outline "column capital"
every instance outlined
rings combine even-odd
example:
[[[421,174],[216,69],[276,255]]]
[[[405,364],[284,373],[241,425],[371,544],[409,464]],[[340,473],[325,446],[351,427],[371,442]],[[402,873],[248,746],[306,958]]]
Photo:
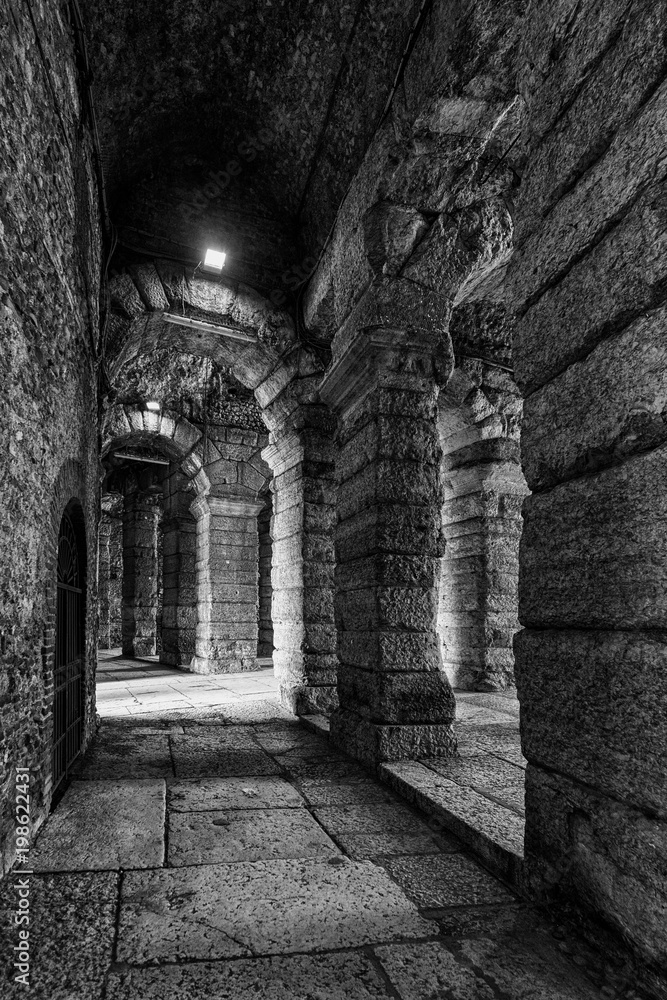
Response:
[[[269,466],[275,478],[300,463],[304,461],[305,453],[304,444],[301,437],[297,431],[292,432],[273,441],[261,451],[261,455],[263,459]]]
[[[361,403],[371,391],[380,386],[410,391],[429,391],[437,381],[434,363],[434,344],[423,333],[387,328],[361,330],[328,371],[320,387],[320,397],[342,417],[356,404]]]

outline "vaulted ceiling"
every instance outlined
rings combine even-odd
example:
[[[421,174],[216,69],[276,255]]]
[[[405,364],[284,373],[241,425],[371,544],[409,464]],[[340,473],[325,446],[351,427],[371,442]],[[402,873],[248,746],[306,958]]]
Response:
[[[81,4],[93,77],[93,88],[111,216],[125,246],[196,262],[204,246],[216,243],[229,253],[227,276],[250,282],[266,294],[290,287],[283,274],[320,250],[338,206],[380,120],[421,4],[414,0],[141,0],[84,0]]]

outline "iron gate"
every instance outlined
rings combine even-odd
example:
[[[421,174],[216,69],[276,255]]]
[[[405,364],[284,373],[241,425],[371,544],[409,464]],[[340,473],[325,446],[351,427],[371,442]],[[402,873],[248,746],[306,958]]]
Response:
[[[52,760],[52,778],[54,791],[66,776],[81,747],[83,716],[84,633],[84,580],[82,552],[71,516],[66,512],[62,519],[58,544],[56,640],[55,645],[54,708],[54,736]]]

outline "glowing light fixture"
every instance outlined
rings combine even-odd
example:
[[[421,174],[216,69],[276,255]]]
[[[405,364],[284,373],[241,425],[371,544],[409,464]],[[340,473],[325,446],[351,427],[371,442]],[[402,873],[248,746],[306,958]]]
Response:
[[[225,263],[226,253],[214,250],[215,249],[207,249],[203,265],[203,270],[213,273],[220,274]]]
[[[149,401],[145,404],[147,410],[154,412],[159,412],[161,408],[160,403],[155,401]]]

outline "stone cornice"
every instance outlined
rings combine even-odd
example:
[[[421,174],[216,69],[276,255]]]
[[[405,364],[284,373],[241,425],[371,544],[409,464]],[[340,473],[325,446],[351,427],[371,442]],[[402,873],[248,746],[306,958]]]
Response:
[[[320,396],[332,409],[342,416],[359,403],[374,389],[382,384],[389,385],[398,377],[397,384],[406,389],[427,389],[433,378],[433,346],[423,335],[387,328],[380,328],[361,331],[326,374],[320,387]]]
[[[254,517],[262,511],[265,505],[262,501],[245,500],[240,498],[212,497],[207,497],[210,514],[215,516],[238,517]]]

